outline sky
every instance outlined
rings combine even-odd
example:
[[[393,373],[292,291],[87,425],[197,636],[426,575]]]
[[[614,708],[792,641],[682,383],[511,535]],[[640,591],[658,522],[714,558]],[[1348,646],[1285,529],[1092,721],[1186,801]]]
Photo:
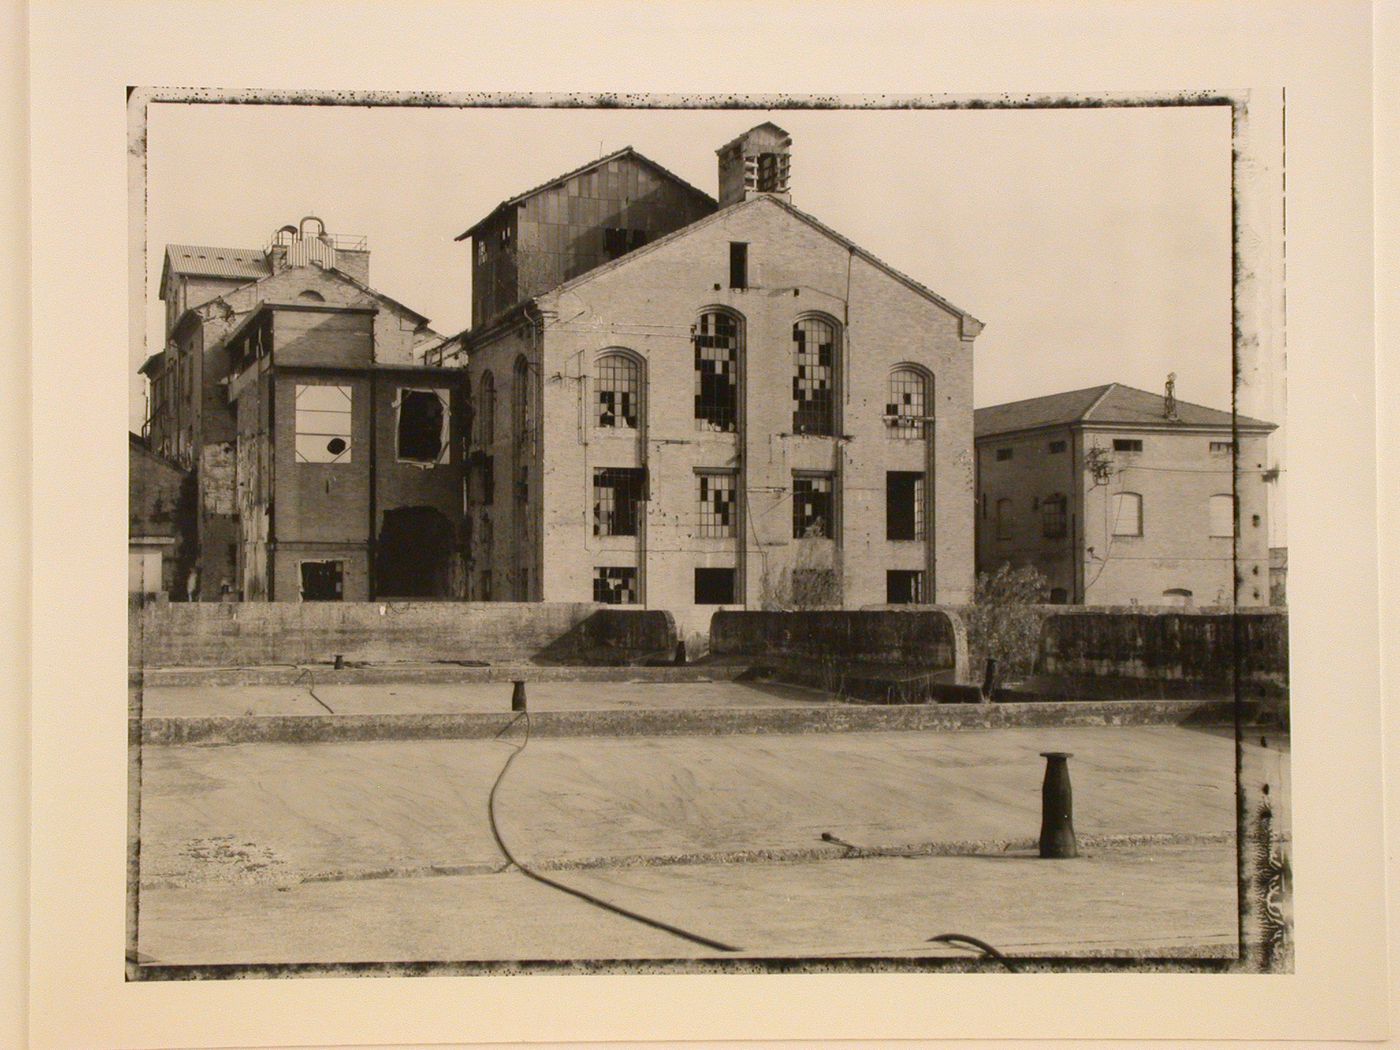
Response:
[[[1174,371],[1178,398],[1229,410],[1231,394],[1230,118],[1227,107],[1045,110],[846,110],[446,109],[154,104],[148,124],[147,344],[130,352],[131,426],[139,431],[144,409],[143,384],[134,369],[162,344],[164,312],[157,298],[165,243],[254,248],[266,245],[274,229],[313,213],[333,232],[368,236],[371,285],[426,315],[439,333],[456,333],[470,322],[469,243],[453,240],[500,201],[627,144],[713,196],[717,191],[716,148],[769,118],[792,134],[792,203],[986,323],[974,350],[974,399],[977,407],[1115,381],[1157,392]]]

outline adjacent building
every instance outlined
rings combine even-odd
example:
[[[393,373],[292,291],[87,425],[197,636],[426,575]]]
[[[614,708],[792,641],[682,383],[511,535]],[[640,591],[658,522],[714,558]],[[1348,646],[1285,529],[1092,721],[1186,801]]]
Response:
[[[192,474],[169,459],[152,451],[141,436],[129,433],[129,593],[148,597],[177,595],[182,597],[194,557],[185,540],[191,529],[195,499]]]
[[[474,240],[474,326],[430,356],[466,366],[474,407],[467,499],[471,541],[467,595],[475,600],[595,601],[707,612],[714,607],[966,602],[973,589],[972,349],[983,323],[791,204],[790,138],[768,122],[719,149],[718,204],[628,149],[507,201],[467,232]]]
[[[977,571],[992,572],[1004,565],[1036,567],[1048,578],[1052,601],[1096,605],[1268,605],[1271,588],[1267,511],[1269,483],[1264,446],[1272,423],[1175,400],[1170,385],[1163,396],[1115,383],[976,410],[977,502]]]
[[[417,597],[460,596],[462,447],[453,428],[462,411],[454,392],[461,377],[423,369],[422,352],[440,340],[426,317],[369,285],[369,253],[364,238],[331,235],[317,217],[277,230],[262,250],[170,245],[166,250],[159,295],[166,304],[166,343],[141,366],[149,384],[149,413],[145,437],[152,450],[192,473],[196,499],[188,540],[195,599],[365,598],[400,592]],[[403,531],[427,520],[433,569],[430,583],[397,566],[404,548]],[[385,575],[387,588],[377,586],[376,575]]]

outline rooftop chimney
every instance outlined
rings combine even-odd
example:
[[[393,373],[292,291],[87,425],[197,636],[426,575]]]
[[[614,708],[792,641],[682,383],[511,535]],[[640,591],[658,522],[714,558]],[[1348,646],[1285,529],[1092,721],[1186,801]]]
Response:
[[[1177,404],[1174,391],[1176,377],[1174,372],[1170,372],[1166,381],[1164,399],[1164,417],[1169,420],[1174,420],[1178,419]]]
[[[315,265],[328,269],[334,268],[367,285],[369,254],[365,237],[327,234],[324,222],[316,216],[305,216],[297,226],[287,225],[280,228],[273,234],[268,250],[268,255],[275,273],[290,267]]]
[[[789,186],[791,136],[775,124],[766,122],[751,129],[717,150],[719,174],[719,206],[723,208],[765,194],[778,196],[787,201],[791,200]]]

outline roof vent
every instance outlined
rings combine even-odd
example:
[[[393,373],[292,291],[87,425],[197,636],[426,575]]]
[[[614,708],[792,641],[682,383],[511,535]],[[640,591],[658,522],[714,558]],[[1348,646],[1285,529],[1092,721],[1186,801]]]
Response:
[[[717,150],[719,161],[719,204],[721,208],[765,194],[776,195],[790,201],[790,156],[791,136],[773,122],[766,122],[751,129]]]

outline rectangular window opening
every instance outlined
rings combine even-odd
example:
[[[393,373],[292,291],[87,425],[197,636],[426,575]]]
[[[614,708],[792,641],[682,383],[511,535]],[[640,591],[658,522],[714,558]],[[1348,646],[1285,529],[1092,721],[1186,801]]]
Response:
[[[1113,451],[1126,452],[1143,452],[1143,441],[1140,439],[1113,439]]]
[[[735,586],[736,570],[732,568],[695,568],[694,573],[694,600],[696,605],[710,605],[735,604]]]
[[[352,387],[337,385],[299,385],[295,386],[295,457],[297,463],[351,463]]]
[[[338,561],[304,561],[300,563],[301,589],[301,601],[343,601],[343,562]]]
[[[736,498],[736,473],[728,471],[722,472],[703,472],[698,475],[698,536],[712,538],[735,537],[738,512]]]
[[[1233,441],[1211,441],[1209,444],[1209,450],[1212,455],[1229,455],[1233,450]]]
[[[401,388],[398,402],[397,439],[398,457],[400,461],[428,465],[444,462],[448,448],[448,422],[447,399],[444,391]]]
[[[793,479],[793,538],[835,538],[832,500],[833,478],[831,474],[810,474],[806,475],[795,475]]]
[[[1065,452],[1067,447],[1067,442],[1063,440],[1057,440],[1048,442],[1048,454],[1057,454]]]
[[[695,417],[698,429],[733,433],[737,428],[739,327],[734,318],[724,313],[712,312],[701,316],[694,338],[695,360]]]
[[[834,433],[835,411],[834,385],[835,331],[833,326],[818,318],[806,318],[793,326],[795,366],[792,384],[794,405],[793,420],[794,433],[828,436]]]
[[[1007,461],[1012,459],[1014,450],[1011,448],[1000,448],[996,450],[995,457],[997,461]]]
[[[922,472],[906,472],[892,471],[887,473],[886,494],[887,540],[922,540],[924,536],[924,476]]]
[[[748,244],[743,242],[730,242],[730,276],[729,285],[731,289],[748,289]]]
[[[1067,497],[1057,494],[1046,498],[1042,504],[1042,527],[1043,537],[1055,539],[1065,537],[1067,530]]]
[[[594,534],[598,536],[636,536],[642,503],[646,498],[646,468],[599,468],[594,470]]]
[[[920,604],[924,602],[924,572],[920,570],[887,570],[887,604]]]
[[[633,567],[596,567],[594,571],[593,584],[593,600],[600,603],[611,604],[636,604],[639,600],[637,581],[637,569]]]

